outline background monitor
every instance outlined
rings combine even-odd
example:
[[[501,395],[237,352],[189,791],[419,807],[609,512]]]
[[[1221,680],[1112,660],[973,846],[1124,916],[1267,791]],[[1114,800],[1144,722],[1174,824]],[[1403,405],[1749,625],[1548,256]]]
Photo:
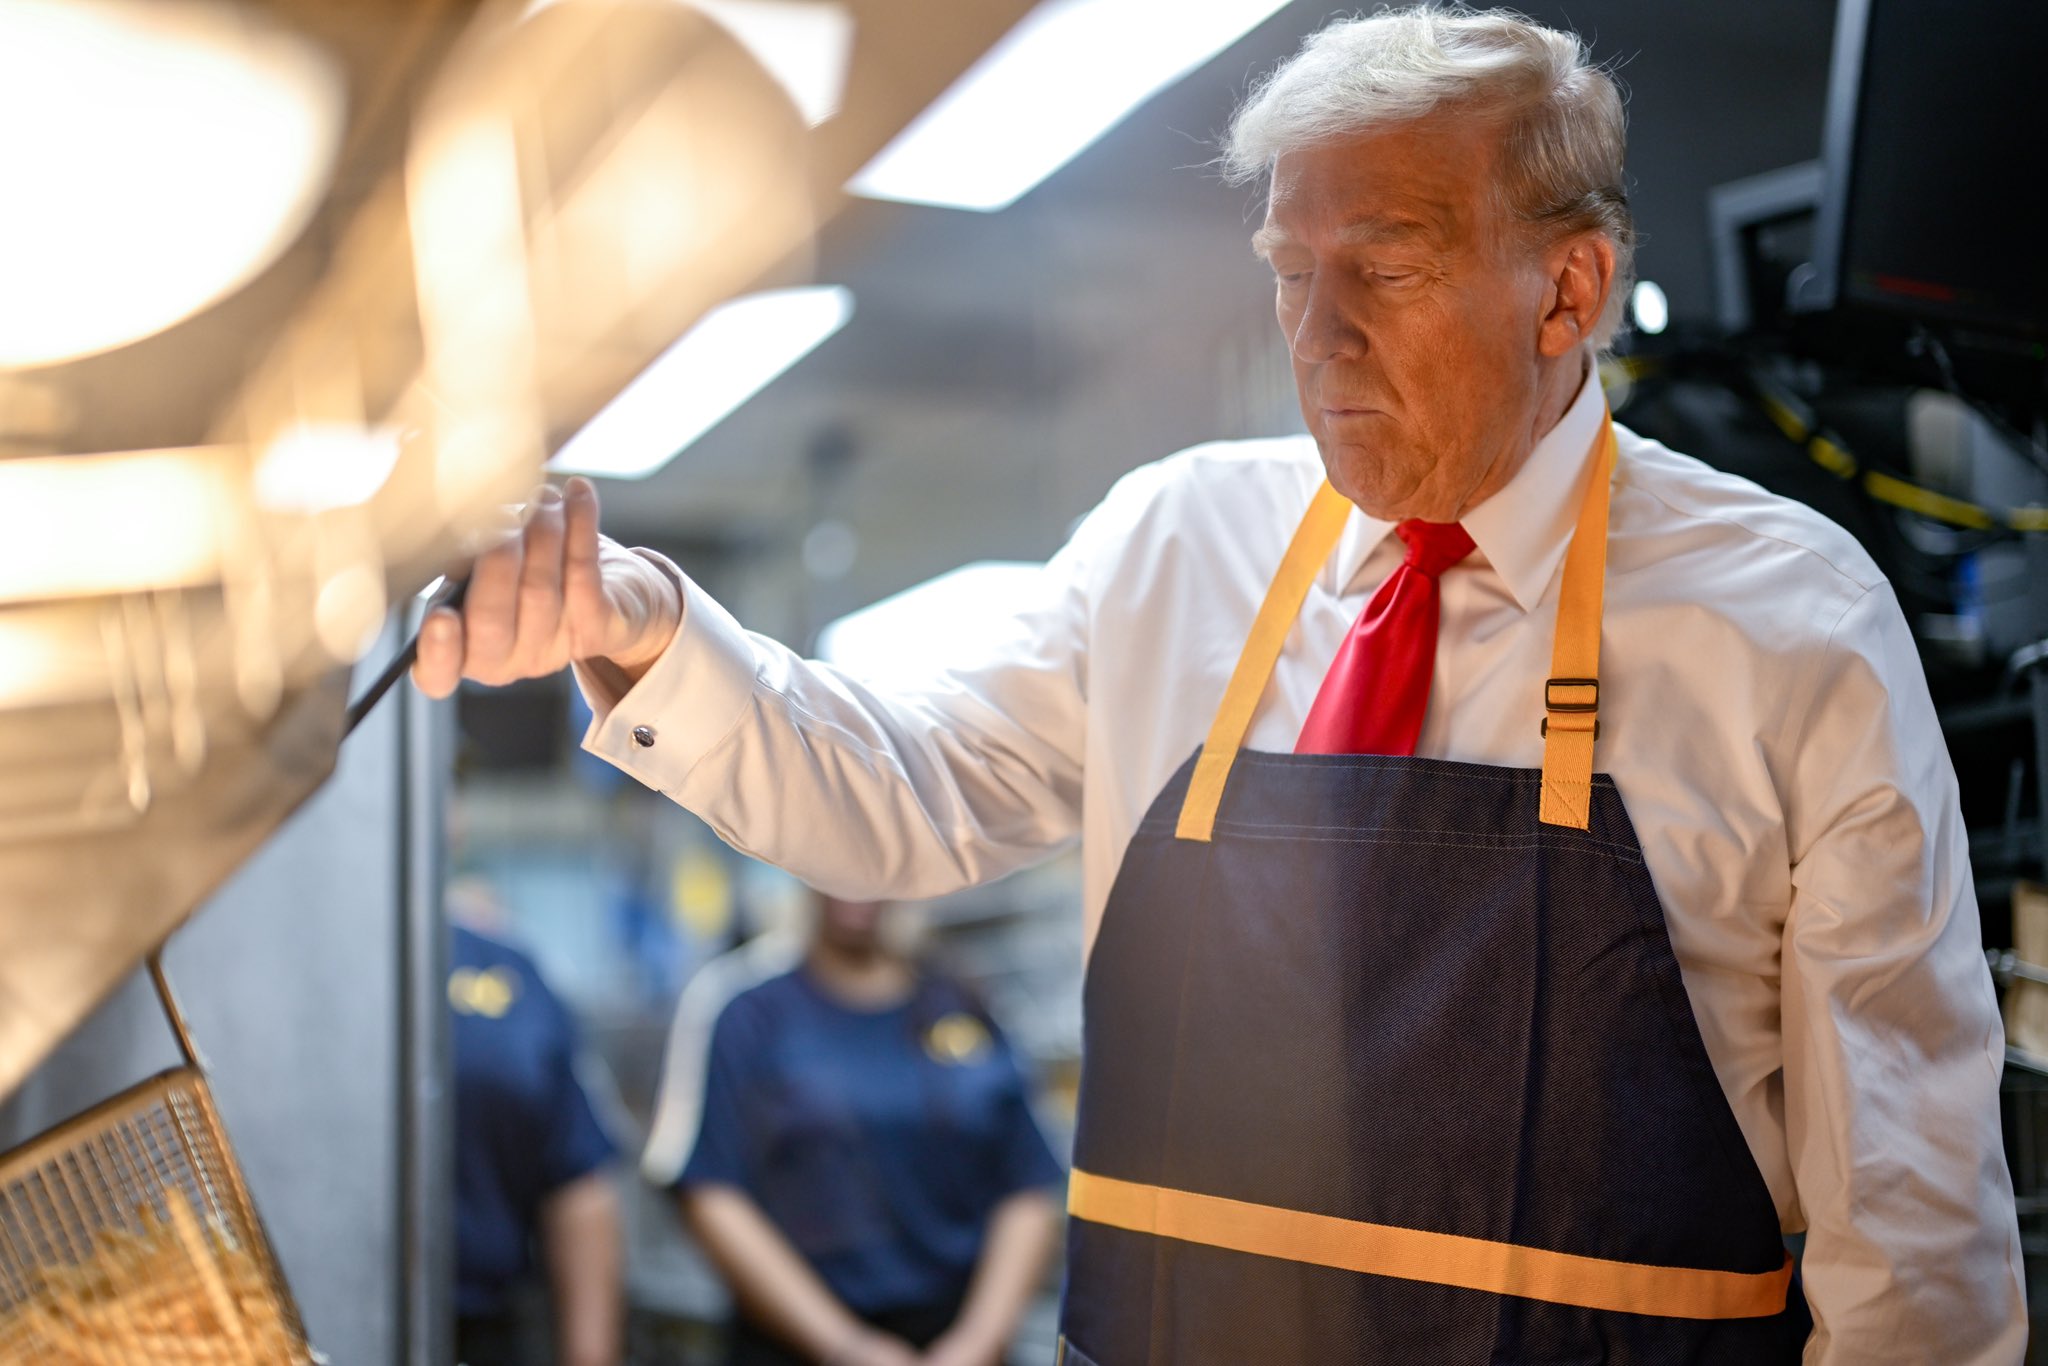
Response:
[[[1814,270],[1793,301],[1801,309],[1872,308],[1922,321],[2018,339],[2048,339],[2048,87],[2048,4],[2040,0],[1841,0],[1824,133],[1826,180],[1816,232]]]

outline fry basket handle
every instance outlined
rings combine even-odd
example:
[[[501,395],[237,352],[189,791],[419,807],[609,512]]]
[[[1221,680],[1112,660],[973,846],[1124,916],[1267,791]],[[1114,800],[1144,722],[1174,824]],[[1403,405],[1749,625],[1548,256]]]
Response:
[[[196,1070],[204,1072],[203,1063],[165,971],[160,949],[148,957],[147,964],[154,989],[186,1064]]]

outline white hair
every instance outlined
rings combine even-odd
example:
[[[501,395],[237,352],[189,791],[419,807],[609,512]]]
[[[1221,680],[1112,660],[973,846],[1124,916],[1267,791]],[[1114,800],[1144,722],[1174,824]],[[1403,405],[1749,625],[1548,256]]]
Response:
[[[1334,22],[1308,38],[1296,55],[1255,86],[1232,119],[1220,165],[1232,183],[1259,181],[1283,152],[1446,111],[1504,120],[1500,186],[1504,206],[1546,240],[1587,230],[1604,233],[1615,248],[1615,273],[1607,305],[1591,341],[1600,349],[1609,346],[1621,326],[1633,277],[1635,234],[1624,183],[1625,123],[1621,91],[1608,72],[1591,64],[1586,46],[1576,35],[1543,27],[1511,11],[1429,3]]]

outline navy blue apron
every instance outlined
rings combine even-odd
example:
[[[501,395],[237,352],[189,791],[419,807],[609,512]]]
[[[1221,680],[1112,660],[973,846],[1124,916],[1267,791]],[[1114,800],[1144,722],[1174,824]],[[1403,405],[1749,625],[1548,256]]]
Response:
[[[1565,570],[1542,771],[1417,758],[1240,753],[1237,746],[1308,585],[1350,510],[1326,484],[1289,551],[1207,743],[1160,792],[1127,851],[1090,959],[1060,1362],[1066,1366],[1282,1366],[1345,1362],[1552,1366],[1791,1366],[1811,1331],[1769,1195],[1703,1047],[1640,846],[1612,779],[1591,773],[1608,478],[1593,477]],[[1603,423],[1598,470],[1613,460],[1612,428]]]

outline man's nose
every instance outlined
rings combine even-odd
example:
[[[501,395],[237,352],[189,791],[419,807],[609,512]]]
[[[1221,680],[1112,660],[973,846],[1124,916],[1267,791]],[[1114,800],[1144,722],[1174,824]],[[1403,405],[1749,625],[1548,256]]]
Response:
[[[1305,363],[1320,363],[1335,359],[1354,358],[1363,354],[1367,346],[1366,336],[1340,286],[1327,282],[1325,273],[1320,272],[1310,283],[1300,316],[1295,322],[1290,342],[1294,358]]]

